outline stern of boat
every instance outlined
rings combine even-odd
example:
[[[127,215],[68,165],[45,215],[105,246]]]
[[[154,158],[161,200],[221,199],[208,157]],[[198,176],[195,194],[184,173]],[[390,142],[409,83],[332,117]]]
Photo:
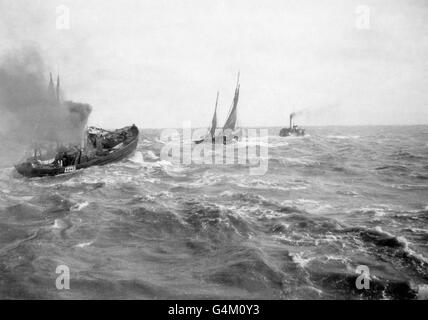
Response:
[[[33,168],[31,164],[32,163],[26,162],[24,163],[22,163],[15,165],[15,168],[19,174],[24,175],[22,176],[30,177],[32,176]]]

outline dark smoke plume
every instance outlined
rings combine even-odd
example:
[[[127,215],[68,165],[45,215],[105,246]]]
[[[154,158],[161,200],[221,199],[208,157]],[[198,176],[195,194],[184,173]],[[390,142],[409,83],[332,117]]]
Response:
[[[66,145],[80,145],[84,129],[92,109],[90,105],[67,101],[63,101],[57,97],[54,91],[48,89],[48,73],[40,54],[35,48],[26,48],[16,52],[12,52],[6,55],[0,61],[0,133],[3,141],[19,143],[27,147],[40,143],[49,142]]]
[[[341,106],[342,104],[338,101],[333,100],[329,103],[324,103],[320,105],[303,108],[293,112],[290,115],[296,120],[301,121],[299,120],[306,121],[312,121],[321,124],[329,124],[329,121],[332,119],[336,120],[338,116],[340,117]]]

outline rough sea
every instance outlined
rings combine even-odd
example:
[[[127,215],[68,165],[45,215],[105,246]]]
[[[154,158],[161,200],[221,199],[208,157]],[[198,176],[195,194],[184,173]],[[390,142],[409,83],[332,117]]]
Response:
[[[63,176],[30,179],[19,176],[12,167],[19,147],[1,156],[0,183],[0,299],[311,299],[428,299],[428,126],[374,127],[307,127],[307,137],[278,137],[279,128],[270,128],[268,140],[268,171],[263,175],[250,175],[246,165],[186,165],[170,163],[159,158],[164,144],[159,140],[160,130],[143,130],[137,152],[127,160],[102,167],[96,167]],[[59,290],[56,286],[56,267],[66,265],[70,271],[70,289]],[[369,289],[357,289],[359,265],[368,267]],[[236,148],[245,148],[245,143],[239,142]]]

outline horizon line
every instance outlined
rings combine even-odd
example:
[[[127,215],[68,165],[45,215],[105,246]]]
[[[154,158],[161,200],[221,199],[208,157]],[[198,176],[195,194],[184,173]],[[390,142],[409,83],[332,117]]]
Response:
[[[323,127],[403,127],[424,126],[428,126],[428,123],[424,124],[359,124],[345,125],[341,124],[329,125],[318,125],[298,126],[300,127],[304,129],[304,128]],[[266,128],[288,128],[288,126],[272,125],[274,126],[263,126],[257,125],[259,126],[242,126],[237,129]],[[181,129],[184,127],[150,127],[138,126],[139,128],[146,129]],[[203,128],[209,128],[205,126],[194,126],[196,127],[191,127],[196,129]],[[217,128],[220,129],[222,128]]]

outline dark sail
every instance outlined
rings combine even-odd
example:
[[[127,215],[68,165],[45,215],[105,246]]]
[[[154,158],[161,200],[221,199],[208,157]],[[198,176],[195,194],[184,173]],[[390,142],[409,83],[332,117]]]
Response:
[[[236,129],[237,117],[237,108],[239,97],[240,86],[239,81],[239,74],[238,77],[238,81],[237,86],[235,90],[235,93],[233,103],[228,117],[223,128],[223,131],[228,130],[228,129],[233,131]]]
[[[210,132],[211,137],[214,137],[217,126],[217,108],[218,104],[219,92],[217,92],[217,97],[215,106],[215,110],[212,121]]]

